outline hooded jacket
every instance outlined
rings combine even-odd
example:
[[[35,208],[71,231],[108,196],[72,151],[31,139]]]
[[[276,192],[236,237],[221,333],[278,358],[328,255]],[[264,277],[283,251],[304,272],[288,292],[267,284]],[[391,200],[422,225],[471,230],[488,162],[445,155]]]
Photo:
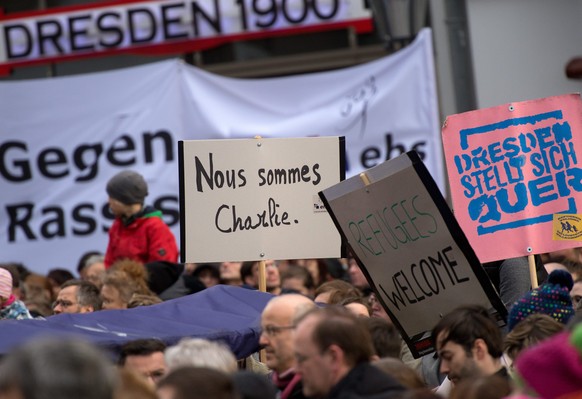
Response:
[[[178,250],[175,238],[172,232],[162,219],[162,212],[148,205],[141,211],[127,219],[117,217],[109,230],[109,242],[105,257],[105,265],[107,269],[116,261],[126,258],[145,263],[156,261],[162,261],[177,262],[178,258]]]

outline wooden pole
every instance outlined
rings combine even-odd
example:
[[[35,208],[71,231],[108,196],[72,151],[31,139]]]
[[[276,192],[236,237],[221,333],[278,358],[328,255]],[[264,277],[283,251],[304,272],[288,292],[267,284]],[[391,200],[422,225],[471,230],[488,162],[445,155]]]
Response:
[[[258,271],[259,276],[258,281],[259,279],[258,284],[259,291],[263,292],[267,292],[266,285],[266,262],[262,259],[260,262],[259,260]],[[262,139],[261,135],[256,135],[254,138],[258,140]],[[258,143],[258,146],[260,146],[260,143]],[[262,253],[261,256],[263,255]]]
[[[262,259],[259,263],[258,267],[259,277],[258,285],[259,291],[263,292],[267,292],[266,285],[266,261]]]
[[[259,291],[263,292],[267,292],[266,285],[266,264],[265,260],[260,260],[258,266],[258,285]],[[266,353],[264,348],[259,351],[259,361],[264,364],[266,360]],[[254,138],[258,140],[262,139],[261,135],[256,135]],[[262,143],[258,143],[259,148]]]
[[[528,255],[528,259],[530,276],[531,285],[532,289],[537,288],[538,286],[537,274],[536,270],[535,259],[535,255],[531,254],[533,255]]]
[[[367,186],[371,184],[369,178],[365,172],[361,172],[359,175],[359,176],[363,182],[365,186]]]
[[[263,292],[267,292],[266,287],[266,264],[265,260],[260,260],[258,266],[259,278],[258,285],[259,291]],[[266,359],[266,354],[265,349],[261,349],[259,352],[259,360],[261,363],[265,363]]]

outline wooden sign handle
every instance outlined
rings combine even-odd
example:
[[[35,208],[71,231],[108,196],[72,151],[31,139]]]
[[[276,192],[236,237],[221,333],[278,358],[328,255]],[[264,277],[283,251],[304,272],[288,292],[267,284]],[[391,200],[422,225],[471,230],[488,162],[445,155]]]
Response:
[[[258,267],[259,277],[258,285],[259,291],[263,292],[267,292],[266,287],[266,262],[262,259],[259,263]],[[261,135],[257,135],[253,137],[258,140],[262,139]]]
[[[359,176],[363,182],[365,186],[366,186],[370,185],[370,181],[369,178],[365,172],[361,172],[359,175]]]
[[[260,260],[259,263],[258,267],[259,277],[258,285],[259,291],[263,292],[267,292],[266,287],[266,264],[265,260]]]
[[[263,292],[267,292],[266,287],[266,263],[264,260],[260,260],[262,261],[259,261],[258,269],[259,273],[259,279],[258,283],[259,291]],[[266,353],[265,349],[261,349],[259,353],[259,361],[263,363],[265,363],[266,359]]]
[[[538,286],[537,274],[536,270],[535,259],[535,255],[528,255],[528,259],[530,276],[531,285],[532,289],[537,288]]]

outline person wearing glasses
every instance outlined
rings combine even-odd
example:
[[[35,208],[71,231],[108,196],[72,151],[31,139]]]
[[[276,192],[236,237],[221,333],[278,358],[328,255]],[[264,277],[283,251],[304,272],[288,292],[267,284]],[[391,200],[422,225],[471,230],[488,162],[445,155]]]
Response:
[[[292,343],[294,320],[302,314],[316,307],[315,303],[310,299],[300,294],[287,294],[272,298],[262,312],[261,321],[262,332],[260,337],[259,344],[264,347],[265,363],[272,371],[271,378],[279,393],[281,399],[294,399],[303,398],[301,379],[295,371],[295,362]]]
[[[68,313],[88,313],[101,310],[102,303],[99,290],[93,283],[83,280],[69,280],[62,285],[56,300],[53,304],[53,314]]]

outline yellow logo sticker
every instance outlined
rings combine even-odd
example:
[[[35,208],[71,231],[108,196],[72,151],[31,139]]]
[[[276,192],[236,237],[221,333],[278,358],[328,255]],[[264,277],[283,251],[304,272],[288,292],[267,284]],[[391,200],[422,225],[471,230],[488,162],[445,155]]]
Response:
[[[582,241],[582,215],[574,214],[553,214],[553,240],[567,240]]]

